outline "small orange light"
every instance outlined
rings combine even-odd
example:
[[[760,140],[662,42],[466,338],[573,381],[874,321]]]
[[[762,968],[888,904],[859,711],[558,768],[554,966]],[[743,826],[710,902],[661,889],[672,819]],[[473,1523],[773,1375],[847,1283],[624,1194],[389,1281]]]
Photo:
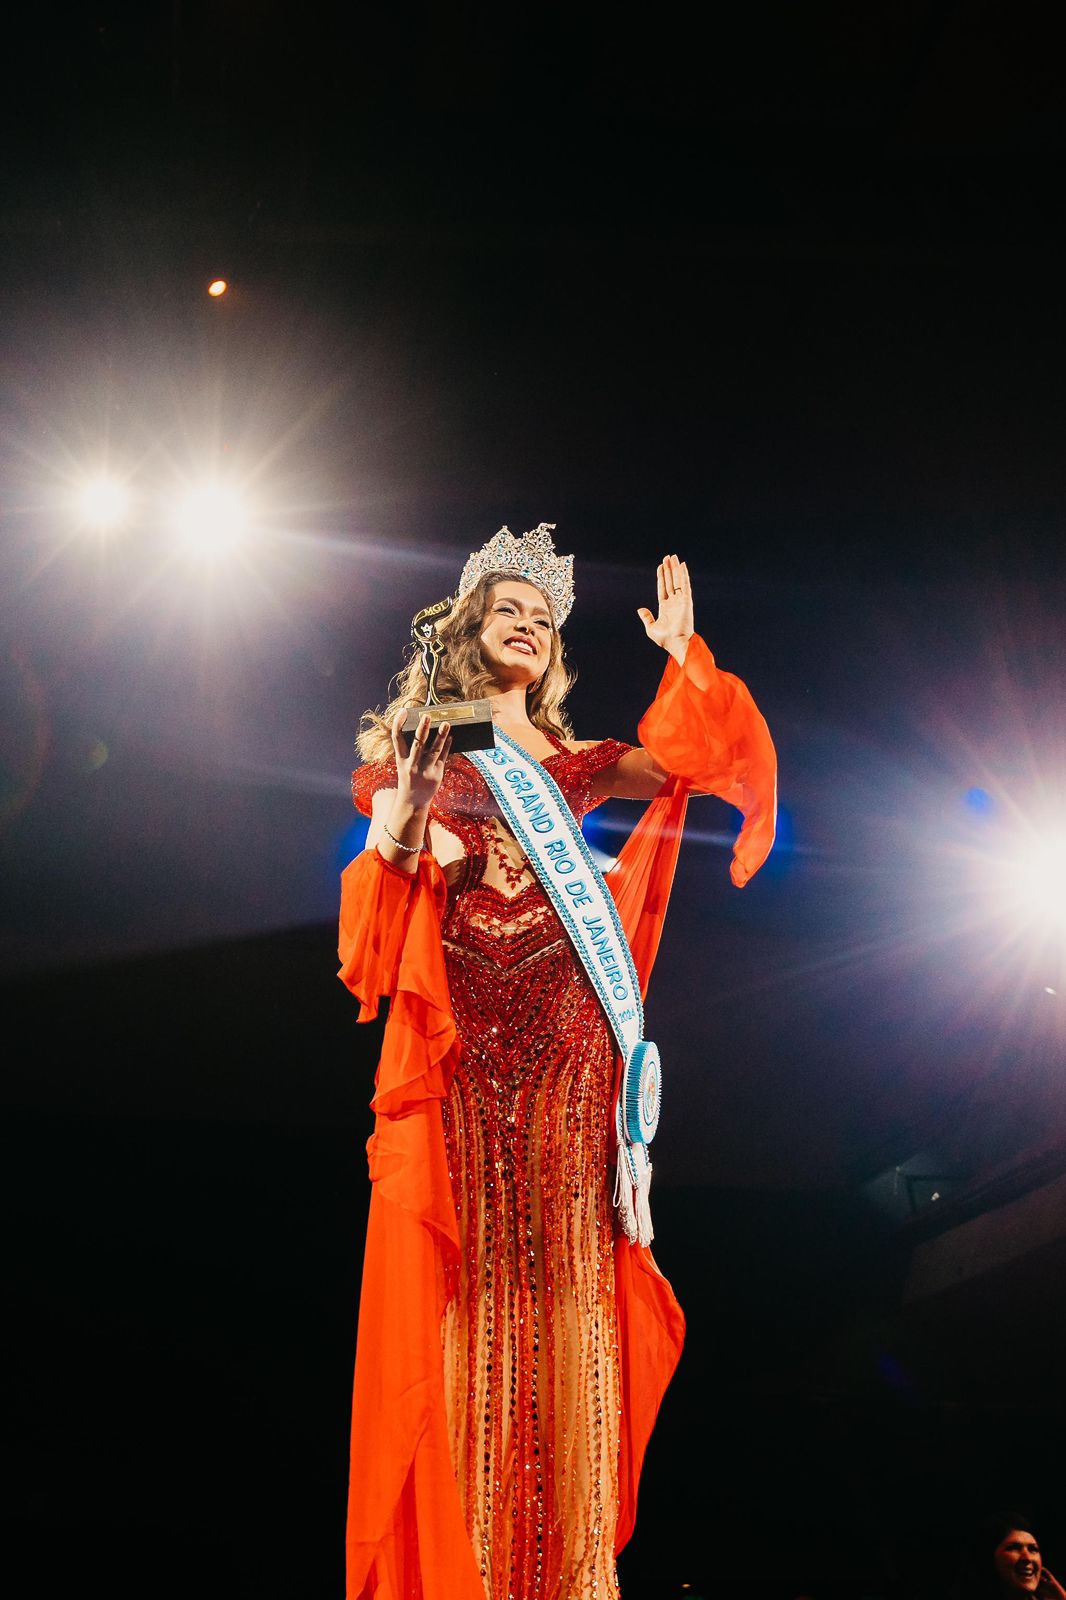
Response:
[[[218,278],[210,283],[206,292],[213,298],[218,298],[226,294],[229,286],[227,281],[223,278]]]

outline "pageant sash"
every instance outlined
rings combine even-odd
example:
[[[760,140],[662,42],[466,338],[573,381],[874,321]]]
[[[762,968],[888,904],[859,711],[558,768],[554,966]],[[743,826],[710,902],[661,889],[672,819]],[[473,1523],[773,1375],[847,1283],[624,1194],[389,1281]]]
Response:
[[[631,1242],[651,1243],[652,1232],[649,1201],[651,1164],[647,1148],[657,1129],[661,1099],[661,1070],[657,1046],[643,1038],[643,1006],[633,958],[611,894],[564,797],[547,770],[497,727],[495,749],[469,751],[466,757],[478,767],[560,919],[587,974],[615,1036],[624,1065],[614,1115],[618,1146],[615,1199],[624,1231]]]

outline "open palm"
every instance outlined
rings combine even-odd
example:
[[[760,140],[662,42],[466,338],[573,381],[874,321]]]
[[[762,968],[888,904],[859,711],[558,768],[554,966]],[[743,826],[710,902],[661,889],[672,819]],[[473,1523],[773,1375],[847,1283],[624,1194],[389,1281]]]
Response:
[[[681,659],[694,630],[693,602],[691,584],[686,563],[680,561],[676,554],[664,557],[657,570],[658,615],[654,616],[648,608],[639,608],[638,613],[647,634],[657,645]]]

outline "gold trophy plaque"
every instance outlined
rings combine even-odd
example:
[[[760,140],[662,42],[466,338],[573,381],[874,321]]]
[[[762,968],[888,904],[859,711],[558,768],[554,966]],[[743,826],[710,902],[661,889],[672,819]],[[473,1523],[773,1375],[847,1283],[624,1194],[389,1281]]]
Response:
[[[495,747],[491,700],[439,702],[437,691],[437,679],[444,648],[437,635],[437,626],[450,614],[454,601],[449,597],[417,613],[412,623],[412,637],[421,654],[422,664],[427,680],[427,705],[411,708],[406,712],[401,732],[409,748],[415,731],[422,717],[428,714],[431,720],[430,737],[434,737],[442,723],[448,723],[452,730],[450,748],[452,753]]]

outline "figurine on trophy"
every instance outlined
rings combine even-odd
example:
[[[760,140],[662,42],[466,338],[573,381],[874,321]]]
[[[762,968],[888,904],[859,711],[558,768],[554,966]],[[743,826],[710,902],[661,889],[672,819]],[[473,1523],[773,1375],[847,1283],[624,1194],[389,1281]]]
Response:
[[[493,748],[495,742],[491,701],[487,698],[464,701],[440,702],[437,681],[445,646],[438,636],[438,628],[452,612],[456,599],[450,596],[418,611],[412,622],[411,635],[420,652],[422,669],[427,681],[427,705],[408,708],[401,731],[409,747],[421,719],[428,713],[431,719],[429,738],[434,737],[444,721],[451,725],[451,753]]]

